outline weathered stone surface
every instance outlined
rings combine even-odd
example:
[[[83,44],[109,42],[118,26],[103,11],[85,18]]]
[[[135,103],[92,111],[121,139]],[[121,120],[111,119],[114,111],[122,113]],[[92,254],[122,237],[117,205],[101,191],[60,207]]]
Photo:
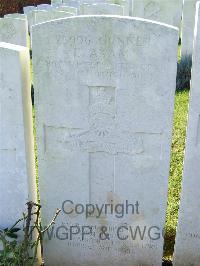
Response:
[[[109,3],[114,4],[120,5],[123,6],[124,10],[124,15],[127,16],[131,16],[132,14],[132,4],[133,0],[108,0]]]
[[[161,265],[163,249],[162,229],[165,223],[165,212],[167,201],[167,194],[173,111],[176,77],[178,28],[140,19],[102,16],[92,16],[88,17],[77,17],[54,21],[33,27],[33,60],[35,95],[36,125],[37,130],[40,198],[43,207],[42,220],[44,224],[49,223],[56,208],[61,208],[64,200],[70,200],[77,204],[97,204],[101,209],[101,204],[112,204],[116,206],[127,201],[133,205],[137,200],[139,205],[138,213],[130,211],[119,219],[110,211],[103,210],[101,215],[97,218],[97,207],[92,215],[86,218],[85,213],[79,215],[75,213],[68,215],[62,211],[54,228],[55,238],[45,241],[44,250],[47,265],[124,265],[128,266],[149,265]],[[94,235],[84,235],[83,242],[81,232],[70,237],[70,226],[77,226],[81,230],[90,225]],[[137,226],[145,233],[143,241],[136,232],[136,239],[132,240],[131,229],[135,231]],[[102,226],[106,226],[110,239],[103,240]],[[67,211],[66,204],[64,210]]]
[[[62,3],[51,3],[51,5],[54,9],[55,8],[59,7],[63,5]]]
[[[53,10],[48,11],[38,10],[39,11],[34,11],[35,15],[34,25],[45,22],[61,18],[64,18],[69,17],[75,15],[73,14],[68,12]]]
[[[122,15],[124,14],[124,10],[122,6],[114,4],[102,3],[97,3],[95,4],[82,4],[80,7],[80,14],[85,15]]]
[[[196,19],[193,60],[192,74],[190,98],[189,116],[187,133],[186,146],[184,165],[183,180],[181,200],[180,203],[179,218],[177,230],[175,250],[174,261],[173,265],[180,266],[187,266],[189,265],[198,266],[200,261],[200,252],[199,254],[200,246],[200,188],[199,190],[200,182],[199,176],[200,170],[200,166],[199,162],[200,154],[200,92],[199,88],[200,80],[199,72],[200,74],[200,7],[198,2],[198,9],[196,15]]]
[[[79,8],[80,4],[80,1],[78,0],[63,0],[63,4],[65,4],[69,6],[76,7],[74,8]]]
[[[27,14],[28,25],[29,33],[31,31],[31,27],[34,25],[35,17],[35,12],[37,11],[36,7],[35,9],[31,11],[28,13]]]
[[[32,11],[35,10],[36,7],[34,6],[27,6],[23,7],[24,14],[27,14]]]
[[[124,15],[127,16],[132,16],[133,4],[133,0],[127,0],[125,1],[124,1],[122,5],[124,8]]]
[[[178,27],[180,27],[181,19],[182,12],[183,0],[153,0],[134,0],[133,3],[133,12],[132,12],[134,17],[139,17],[156,21],[169,24]]]
[[[25,47],[13,45],[6,43],[0,43],[0,104],[1,108],[0,119],[0,185],[1,189],[0,198],[0,229],[11,226],[20,218],[22,218],[22,214],[26,209],[25,203],[30,200],[36,202],[35,177],[35,171],[33,150],[32,117],[31,93],[30,80],[30,73],[29,50]]]
[[[30,32],[32,32],[32,26],[34,26],[34,25],[45,21],[46,18],[48,22],[49,18],[49,13],[45,10],[35,10],[33,11],[32,11],[30,15],[31,17],[30,23],[29,24],[30,28]]]
[[[51,4],[53,5],[54,4],[62,4],[63,1],[61,0],[51,0]]]
[[[182,33],[181,40],[182,38],[181,47],[181,56],[192,56],[193,44],[194,31],[195,21],[195,16],[196,4],[197,0],[184,0],[183,11]]]
[[[28,46],[28,25],[27,20],[23,19],[7,18],[1,18],[0,21],[0,41],[23,46]]]
[[[37,10],[48,10],[46,11],[53,9],[53,6],[52,6],[48,4],[39,4],[41,5],[37,5]]]
[[[16,13],[12,13],[14,14],[8,14],[4,16],[4,18],[8,17],[9,18],[16,18],[23,19],[27,19],[27,16],[24,14]]]
[[[61,11],[67,12],[72,14],[77,15],[77,8],[71,6],[63,5],[58,7],[57,6],[56,10]]]

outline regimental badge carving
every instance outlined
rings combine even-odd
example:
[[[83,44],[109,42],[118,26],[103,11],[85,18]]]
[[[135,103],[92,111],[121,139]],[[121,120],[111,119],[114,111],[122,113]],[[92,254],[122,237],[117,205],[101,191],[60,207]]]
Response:
[[[116,109],[115,104],[115,87],[94,86],[89,88],[89,103],[90,101],[89,110],[89,130],[78,133],[73,133],[73,131],[65,137],[64,143],[66,148],[71,150],[78,149],[89,152],[104,152],[112,154],[125,153],[139,153],[143,152],[142,139],[138,136],[132,135],[131,133],[120,130],[117,126],[115,120]]]
[[[45,138],[45,150],[47,151],[51,150],[52,152],[56,149],[61,152],[69,150],[72,151],[82,151],[90,153],[103,152],[114,155],[122,153],[125,154],[142,154],[144,151],[143,137],[149,134],[145,132],[132,132],[127,130],[123,130],[116,122],[116,88],[103,86],[93,86],[89,88],[89,104],[88,108],[89,120],[89,127],[85,129],[79,128],[56,127],[52,126],[44,126]],[[160,135],[159,131],[158,133],[149,133],[152,135]]]

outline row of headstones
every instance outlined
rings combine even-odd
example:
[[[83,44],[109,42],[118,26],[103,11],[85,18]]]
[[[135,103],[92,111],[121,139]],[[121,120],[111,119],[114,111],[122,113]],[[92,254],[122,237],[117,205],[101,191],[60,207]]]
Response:
[[[77,15],[77,13],[82,14],[105,14],[124,15],[124,7],[119,5],[106,3],[99,3],[94,5],[86,4],[82,5],[78,8],[74,7],[75,6],[59,5],[55,6],[55,4],[50,5],[46,4],[38,5],[37,7],[29,6],[24,8],[24,14],[9,14],[4,16],[4,18],[0,19],[0,41],[11,43],[28,47],[29,43],[28,32],[31,33],[31,29],[34,25],[56,19],[69,17]]]
[[[0,19],[0,40],[2,41],[9,42],[20,45],[27,46],[29,42],[27,36],[27,23],[25,20],[27,15],[29,30],[32,25],[54,19],[66,17],[79,14],[88,14],[92,15],[99,14],[128,15],[136,17],[140,17],[157,21],[180,27],[181,19],[181,15],[183,15],[183,21],[181,29],[182,48],[181,46],[182,55],[191,55],[192,51],[193,33],[194,26],[195,8],[196,0],[185,0],[183,6],[183,0],[171,1],[164,1],[156,0],[152,1],[146,0],[139,0],[124,2],[123,1],[117,2],[119,5],[109,3],[99,2],[95,4],[91,2],[88,4],[84,4],[77,0],[64,0],[61,2],[60,0],[55,2],[53,0],[52,5],[43,4],[36,7],[32,6],[28,6],[24,8],[24,14],[10,14],[5,16],[6,19]],[[19,19],[24,19],[22,20],[12,20],[12,18]]]
[[[163,242],[163,237],[156,238],[164,226],[167,195],[171,135],[176,72],[178,30],[172,26],[140,19],[117,17],[76,17],[38,25],[33,28],[33,60],[39,176],[40,199],[43,207],[42,218],[44,225],[49,222],[55,209],[66,200],[76,203],[86,203],[116,205],[126,201],[130,204],[137,200],[140,204],[139,213],[128,213],[119,219],[110,212],[98,219],[95,214],[89,218],[74,212],[70,215],[66,215],[67,209],[63,208],[57,222],[58,226],[55,230],[55,238],[45,242],[44,248],[47,265],[161,265]],[[35,174],[30,86],[30,62],[27,48],[5,43],[0,43],[0,92],[1,98],[0,149],[0,184],[1,188],[0,199],[0,225],[6,227],[13,224],[23,210],[23,206],[28,199],[36,201]],[[200,77],[200,28],[199,21],[200,13],[198,4],[196,19],[192,77],[192,84],[184,168],[183,187],[175,252],[174,265],[199,265],[199,234],[200,230],[199,215],[200,208],[199,176],[200,135],[199,87]],[[147,226],[148,234],[142,239],[131,240],[130,228]],[[110,239],[99,239],[98,231],[101,226],[106,226]],[[95,231],[90,235],[86,226],[91,226]],[[71,232],[71,226],[80,225]],[[154,228],[154,234],[149,230]]]
[[[64,18],[77,15],[102,15],[100,14],[109,15],[119,15],[123,16],[124,14],[124,7],[119,5],[106,3],[98,3],[96,4],[83,4],[78,7],[64,5],[56,6],[57,7],[50,5],[41,5],[37,7],[33,7],[31,11],[26,13],[28,21],[30,31],[31,27],[37,24],[48,21],[60,18]]]
[[[128,2],[128,9],[123,1],[120,5],[105,3],[82,4],[77,0],[63,0],[63,3],[52,3],[52,5],[43,4],[36,7],[32,6],[24,7],[24,14],[10,14],[5,16],[5,19],[0,19],[0,40],[3,41],[26,46],[28,45],[27,24],[26,18],[28,19],[29,31],[33,25],[50,20],[59,18],[68,17],[73,15],[82,14],[86,15],[87,14],[93,15],[97,14],[124,15],[136,16],[161,22],[180,27],[182,11],[183,7],[182,40],[182,55],[191,54],[192,52],[192,46],[195,8],[196,0],[185,0],[183,5],[183,0],[173,1],[162,1],[136,0],[132,3]],[[131,12],[130,10],[130,6],[134,6]]]

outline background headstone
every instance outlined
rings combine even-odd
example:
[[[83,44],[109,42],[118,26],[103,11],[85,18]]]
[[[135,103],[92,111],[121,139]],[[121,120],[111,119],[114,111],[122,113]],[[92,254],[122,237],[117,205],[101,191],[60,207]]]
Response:
[[[76,7],[74,8],[79,8],[80,4],[80,1],[78,0],[63,0],[63,4],[65,4],[69,6]]]
[[[26,14],[34,10],[35,10],[36,7],[34,6],[26,6],[22,8],[24,9],[23,10],[24,14]]]
[[[126,2],[125,0],[123,4],[124,8],[124,15],[127,16],[132,16],[133,4],[133,0],[126,0]]]
[[[42,23],[53,20],[61,18],[64,18],[69,17],[75,15],[73,14],[68,12],[53,10],[47,11],[43,11],[37,10],[39,11],[35,11],[35,18],[34,25],[41,23]]]
[[[95,4],[82,4],[80,7],[80,16],[81,14],[84,15],[119,15],[123,16],[124,12],[124,10],[122,6],[113,4],[103,3],[97,3]]]
[[[62,6],[64,4],[60,3],[51,3],[51,5],[53,8],[57,8]]]
[[[35,12],[37,12],[37,11],[36,7],[35,9],[31,11],[28,13],[27,14],[28,26],[29,32],[31,32],[31,28],[35,23]],[[42,10],[41,12],[43,12]]]
[[[196,21],[194,39],[194,50],[193,57],[192,74],[190,98],[190,102],[188,124],[185,156],[183,177],[182,194],[180,204],[179,217],[177,231],[173,266],[186,266],[191,265],[198,266],[200,261],[200,222],[199,218],[200,214],[200,178],[199,180],[200,166],[199,162],[200,154],[200,89],[199,91],[200,77],[199,75],[200,71],[200,2],[198,2],[196,17]]]
[[[23,217],[23,213],[26,209],[26,203],[31,200],[36,202],[35,168],[34,157],[33,151],[34,151],[32,127],[32,110],[31,97],[30,74],[29,49],[27,48],[6,43],[0,43],[0,62],[4,62],[0,64],[0,103],[1,107],[0,114],[0,185],[1,189],[0,198],[0,229],[12,226],[18,219]]]
[[[12,13],[14,14],[8,14],[4,16],[4,18],[8,17],[9,18],[16,18],[23,19],[27,19],[27,16],[24,14],[16,13]]]
[[[54,4],[62,4],[63,1],[61,0],[51,0],[51,4],[53,5]]]
[[[33,60],[35,95],[36,125],[37,131],[40,199],[43,207],[42,220],[44,224],[50,219],[56,208],[60,208],[65,200],[71,200],[75,204],[112,204],[116,206],[127,201],[133,205],[137,200],[140,206],[137,214],[130,212],[119,218],[110,212],[106,214],[104,210],[100,218],[96,218],[96,212],[87,219],[84,213],[67,215],[62,211],[54,228],[55,238],[45,241],[44,252],[47,265],[129,265],[133,266],[144,265],[161,265],[163,250],[162,230],[165,224],[165,213],[167,202],[168,179],[172,129],[173,110],[176,81],[178,30],[174,27],[132,18],[104,17],[77,17],[54,21],[33,27]],[[70,239],[70,227],[78,225],[81,231],[84,226],[91,226],[94,234],[82,239],[82,234],[76,234]],[[138,234],[134,242],[131,238],[130,226],[134,231],[137,225],[142,231],[147,230],[142,241]],[[103,225],[107,228],[109,239],[103,241]],[[121,238],[116,236],[120,226],[125,226],[120,232]]]
[[[180,27],[181,22],[182,8],[183,4],[183,0],[152,0],[133,0],[133,11],[132,13],[134,17],[139,17],[152,20],[172,25],[178,27]]]
[[[77,15],[77,8],[71,6],[63,5],[58,7],[57,6],[56,10],[61,11],[62,11],[74,14],[75,15]]]
[[[109,3],[114,4],[120,5],[123,6],[124,10],[124,15],[127,16],[131,16],[132,14],[132,4],[133,0],[108,0]]]
[[[0,21],[0,41],[18,45],[24,46],[28,47],[28,25],[27,20],[23,19],[11,18],[1,18]]]
[[[181,48],[181,56],[192,56],[193,46],[193,37],[195,22],[195,16],[196,4],[197,0],[184,0],[183,11],[182,25]]]
[[[39,4],[41,5],[37,5],[37,10],[48,10],[46,11],[53,9],[53,6],[52,6],[48,4]]]

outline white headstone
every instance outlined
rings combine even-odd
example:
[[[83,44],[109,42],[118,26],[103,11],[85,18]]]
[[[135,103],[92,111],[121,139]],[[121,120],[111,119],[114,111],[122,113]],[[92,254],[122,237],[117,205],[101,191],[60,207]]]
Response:
[[[180,27],[181,22],[182,8],[183,4],[183,0],[133,0],[133,11],[132,13],[134,17],[139,17],[152,20],[172,25],[178,27]]]
[[[57,8],[63,6],[63,4],[61,3],[53,3],[50,5],[54,8]]]
[[[61,6],[60,6],[56,8],[58,11],[62,11],[71,13],[75,15],[77,15],[77,8],[71,6],[63,5]]]
[[[69,6],[76,7],[74,8],[79,8],[80,4],[80,1],[78,0],[63,0],[63,4],[65,4]]]
[[[46,21],[45,18],[48,20],[49,20],[49,13],[45,10],[35,10],[31,12],[30,17],[31,19],[29,24],[30,28],[30,33],[32,30],[32,26],[34,26],[36,24]]]
[[[91,4],[104,3],[105,4],[106,3],[110,3],[105,0],[80,0],[80,4],[85,4],[83,3],[87,4]]]
[[[11,18],[1,18],[0,21],[0,41],[23,46],[27,46],[28,48],[28,24],[27,20],[23,19]]]
[[[56,237],[45,241],[44,250],[47,265],[124,265],[128,266],[149,265],[161,265],[163,249],[163,239],[161,235],[165,222],[172,127],[173,108],[176,80],[178,29],[174,27],[139,19],[103,16],[80,16],[38,25],[33,28],[33,60],[35,95],[36,122],[38,147],[40,200],[43,207],[42,220],[44,224],[49,220],[57,207],[61,207],[64,201],[69,200],[76,204],[97,204],[100,209],[102,204],[114,205],[114,212],[108,207],[107,215],[105,208],[98,219],[97,206],[94,213],[89,217],[84,213],[67,215],[63,212],[71,211],[71,204],[63,204],[64,209],[58,218],[55,228]],[[81,231],[70,238],[70,227],[74,234],[79,229],[69,226],[76,226],[88,233],[84,226],[92,226],[93,235],[82,235]],[[131,239],[131,229],[135,230],[136,226],[140,226],[140,230],[146,232],[143,241],[138,234],[135,241]],[[116,218],[117,212],[122,212],[119,204],[134,204],[135,212],[131,206],[120,218]],[[106,226],[109,239],[105,240],[104,226]],[[136,207],[138,201],[139,206],[138,213]]]
[[[57,4],[62,4],[63,1],[61,0],[51,0],[51,3],[52,5]]]
[[[200,156],[200,89],[199,91],[200,77],[199,75],[200,71],[200,8],[199,1],[196,16],[196,23],[194,43],[194,47],[192,71],[189,114],[188,127],[187,132],[186,147],[184,165],[183,179],[182,192],[180,204],[179,216],[176,239],[174,259],[173,265],[180,266],[186,266],[191,265],[198,266],[200,261],[200,221],[200,178],[199,180],[200,166],[199,160]]]
[[[37,5],[37,10],[48,10],[46,11],[53,9],[53,6],[52,6],[48,4],[39,4],[41,5]]]
[[[122,6],[114,4],[102,3],[98,3],[94,4],[82,4],[80,7],[80,14],[85,15],[119,15],[123,16],[124,12],[124,10]]]
[[[27,14],[28,25],[29,33],[31,31],[31,27],[34,25],[35,21],[35,12],[37,11],[36,7],[35,9],[31,11],[28,13]]]
[[[125,16],[129,16],[132,15],[132,1],[134,0],[109,0],[106,2],[113,4],[115,4],[123,6],[124,10],[124,14]]]
[[[113,4],[122,5],[124,4],[126,0],[108,0],[108,2]],[[98,0],[101,1],[103,0]],[[107,1],[106,0],[106,2],[107,2]]]
[[[35,18],[34,25],[41,23],[42,23],[53,20],[61,18],[64,18],[69,17],[74,15],[74,14],[67,12],[54,10],[46,11],[39,10],[34,12],[35,14]]]
[[[27,48],[6,43],[0,43],[0,104],[1,108],[0,119],[0,185],[1,189],[0,198],[0,229],[12,226],[18,219],[23,217],[23,213],[26,209],[25,205],[29,200],[36,202],[35,175],[34,157],[33,152],[32,115],[31,93],[30,80],[30,73],[29,50]]]
[[[181,40],[181,56],[192,56],[193,46],[193,37],[195,22],[195,16],[196,4],[197,0],[184,0],[183,11],[183,15]]]
[[[16,18],[23,19],[27,19],[27,16],[24,14],[16,13],[12,13],[14,14],[8,14],[4,16],[4,18],[8,17],[9,18]]]
[[[124,15],[127,16],[131,16],[132,14],[132,12],[133,0],[128,0],[124,1],[122,5],[124,8]]]
[[[32,11],[35,10],[36,7],[34,6],[25,6],[27,7],[23,7],[24,14],[27,14]]]

